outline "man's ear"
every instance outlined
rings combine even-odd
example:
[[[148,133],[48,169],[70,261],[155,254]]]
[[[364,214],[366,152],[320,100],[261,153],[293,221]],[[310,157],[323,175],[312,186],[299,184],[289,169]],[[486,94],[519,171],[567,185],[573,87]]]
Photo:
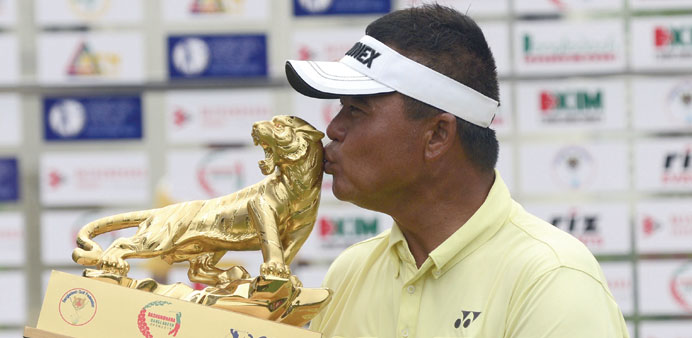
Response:
[[[439,158],[450,150],[456,142],[457,134],[457,128],[456,117],[449,113],[441,113],[430,118],[430,123],[426,132],[426,137],[425,156],[426,160],[434,160]]]

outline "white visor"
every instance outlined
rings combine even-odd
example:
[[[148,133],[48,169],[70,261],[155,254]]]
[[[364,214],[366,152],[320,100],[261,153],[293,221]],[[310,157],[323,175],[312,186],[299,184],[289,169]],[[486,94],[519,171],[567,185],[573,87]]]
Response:
[[[299,92],[307,96],[319,98],[335,98],[342,96],[382,94],[396,91],[442,110],[453,114],[467,121],[482,127],[488,127],[492,121],[498,108],[498,102],[465,85],[412,60],[405,57],[374,38],[366,35],[355,44],[339,62],[330,62],[287,60],[286,72],[289,83]]]

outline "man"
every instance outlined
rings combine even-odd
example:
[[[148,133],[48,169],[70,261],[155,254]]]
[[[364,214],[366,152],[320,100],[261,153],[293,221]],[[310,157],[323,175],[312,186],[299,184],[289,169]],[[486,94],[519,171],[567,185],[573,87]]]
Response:
[[[391,230],[348,248],[332,265],[323,284],[336,292],[330,304],[310,325],[328,337],[545,337],[628,337],[624,319],[610,293],[598,263],[583,244],[566,233],[527,213],[513,200],[495,167],[499,148],[493,131],[489,127],[498,105],[498,86],[494,60],[482,33],[474,21],[450,8],[433,5],[393,12],[369,24],[364,37],[338,62],[287,61],[286,70],[290,85],[305,95],[321,98],[340,98],[343,107],[326,130],[331,141],[325,149],[325,172],[333,176],[333,192],[337,198],[393,216],[395,223]]]

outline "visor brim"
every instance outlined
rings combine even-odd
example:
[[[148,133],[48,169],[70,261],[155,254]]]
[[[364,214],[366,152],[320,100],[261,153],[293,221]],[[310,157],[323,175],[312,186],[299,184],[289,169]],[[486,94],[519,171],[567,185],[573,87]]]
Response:
[[[332,99],[344,96],[371,95],[394,92],[395,90],[380,83],[357,71],[345,64],[340,62],[310,61],[287,60],[285,70],[288,81],[295,90],[309,97],[325,99]]]

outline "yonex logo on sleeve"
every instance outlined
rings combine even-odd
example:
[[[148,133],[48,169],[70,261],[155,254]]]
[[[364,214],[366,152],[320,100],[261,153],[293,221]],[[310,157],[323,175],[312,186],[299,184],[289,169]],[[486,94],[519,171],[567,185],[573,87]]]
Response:
[[[372,48],[358,41],[345,55],[350,56],[357,60],[369,68],[371,68],[374,59],[382,54],[378,52]]]

